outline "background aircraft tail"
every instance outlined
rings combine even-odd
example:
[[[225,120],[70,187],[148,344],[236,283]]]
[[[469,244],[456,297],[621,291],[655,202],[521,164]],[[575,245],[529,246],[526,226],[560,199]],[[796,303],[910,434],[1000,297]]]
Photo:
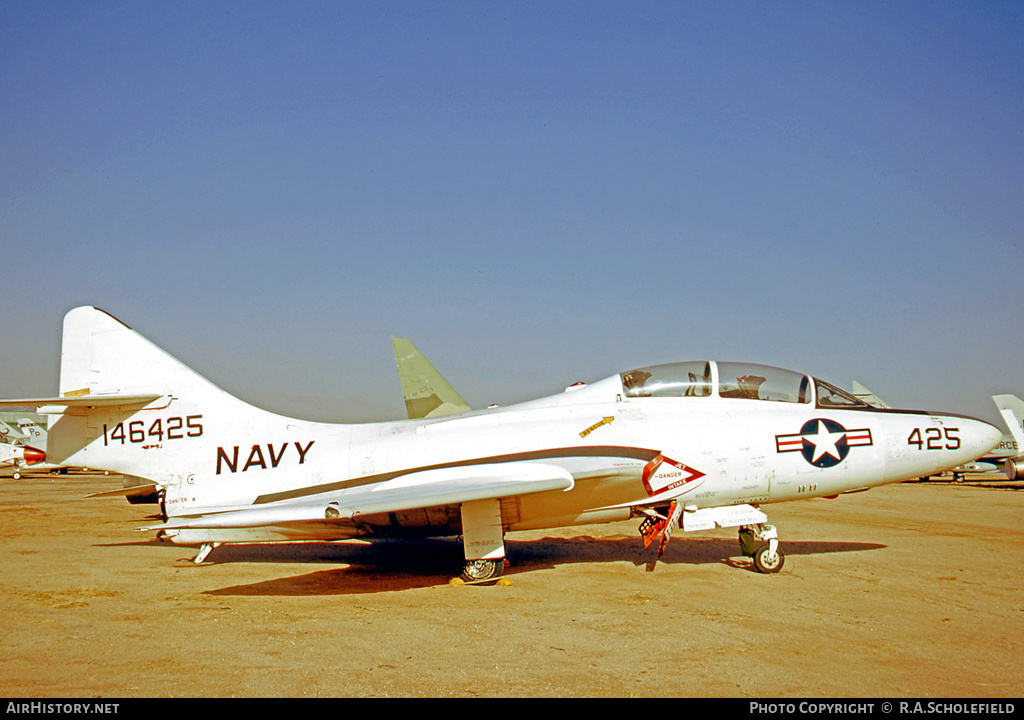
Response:
[[[430,418],[466,412],[472,409],[465,401],[415,346],[409,339],[392,337],[392,342],[407,411],[410,419]]]
[[[24,434],[16,427],[4,421],[0,421],[0,443],[13,443],[24,439]]]
[[[883,401],[877,396],[863,385],[857,381],[853,381],[852,385],[852,389],[854,396],[872,406],[880,408],[889,408],[890,406]]]
[[[1024,401],[1013,395],[993,395],[994,401],[1010,432],[1018,447],[1018,457],[1006,459],[1004,469],[1007,476],[1010,480],[1024,479],[1024,458],[1019,454],[1024,452]]]
[[[43,428],[33,420],[26,418],[22,418],[17,421],[18,429],[23,434],[22,443],[26,445],[45,451],[47,440],[47,430]]]

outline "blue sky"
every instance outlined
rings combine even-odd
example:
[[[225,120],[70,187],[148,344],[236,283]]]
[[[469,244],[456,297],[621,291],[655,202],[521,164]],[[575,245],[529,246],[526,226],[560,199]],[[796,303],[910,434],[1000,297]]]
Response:
[[[856,378],[894,405],[962,412],[997,421],[992,393],[1024,393],[1021,270],[1024,250],[1024,6],[1019,3],[858,2],[57,2],[8,0],[0,5],[0,230],[6,270],[0,363],[0,397],[46,395],[56,391],[61,316],[77,304],[102,307],[236,395],[269,409],[308,418],[353,421],[398,418],[404,413],[389,337],[410,337],[474,406],[528,399],[640,365],[688,359],[747,360],[805,371],[847,388]]]

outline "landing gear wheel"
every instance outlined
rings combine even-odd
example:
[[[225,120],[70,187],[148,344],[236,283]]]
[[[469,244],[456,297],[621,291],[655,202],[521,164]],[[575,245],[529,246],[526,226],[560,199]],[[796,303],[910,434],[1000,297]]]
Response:
[[[462,574],[461,579],[467,582],[479,582],[494,579],[498,577],[502,574],[504,567],[504,559],[499,559],[495,560],[479,559],[480,560],[467,561]]]
[[[776,549],[773,557],[770,552],[770,546],[764,546],[755,553],[753,559],[754,565],[758,572],[768,574],[776,573],[780,571],[784,563],[784,555],[781,550]]]

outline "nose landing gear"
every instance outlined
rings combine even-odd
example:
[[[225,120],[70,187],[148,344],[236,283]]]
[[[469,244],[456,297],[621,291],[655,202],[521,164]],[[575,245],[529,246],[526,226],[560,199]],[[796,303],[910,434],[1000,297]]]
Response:
[[[739,531],[739,540],[742,554],[752,558],[755,569],[759,572],[768,574],[777,573],[782,569],[785,555],[778,548],[778,537],[776,528],[771,525],[759,524],[743,526]],[[767,540],[767,544],[758,547],[758,543]]]

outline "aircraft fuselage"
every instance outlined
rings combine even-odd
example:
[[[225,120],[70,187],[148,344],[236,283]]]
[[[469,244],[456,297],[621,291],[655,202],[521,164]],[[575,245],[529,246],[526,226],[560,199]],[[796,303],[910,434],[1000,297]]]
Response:
[[[169,516],[195,516],[224,510],[327,501],[344,504],[345,490],[392,483],[425,470],[516,462],[556,464],[573,475],[572,489],[515,496],[502,501],[502,522],[509,531],[629,518],[631,509],[676,499],[689,509],[775,502],[826,496],[927,475],[973,459],[980,438],[994,432],[987,423],[953,415],[867,408],[825,409],[809,404],[717,397],[624,397],[615,377],[600,383],[540,401],[429,420],[413,420],[361,425],[337,425],[294,420],[258,411],[240,425],[234,399],[225,395],[199,405],[176,399],[158,409],[98,418],[90,424],[96,439],[63,462],[142,475],[166,486],[165,508]],[[353,516],[348,535],[454,534],[460,531],[458,508],[401,508],[390,513]],[[187,476],[177,472],[179,452],[194,458]],[[169,472],[160,476],[161,456]],[[208,539],[219,534],[211,529],[201,536]]]

